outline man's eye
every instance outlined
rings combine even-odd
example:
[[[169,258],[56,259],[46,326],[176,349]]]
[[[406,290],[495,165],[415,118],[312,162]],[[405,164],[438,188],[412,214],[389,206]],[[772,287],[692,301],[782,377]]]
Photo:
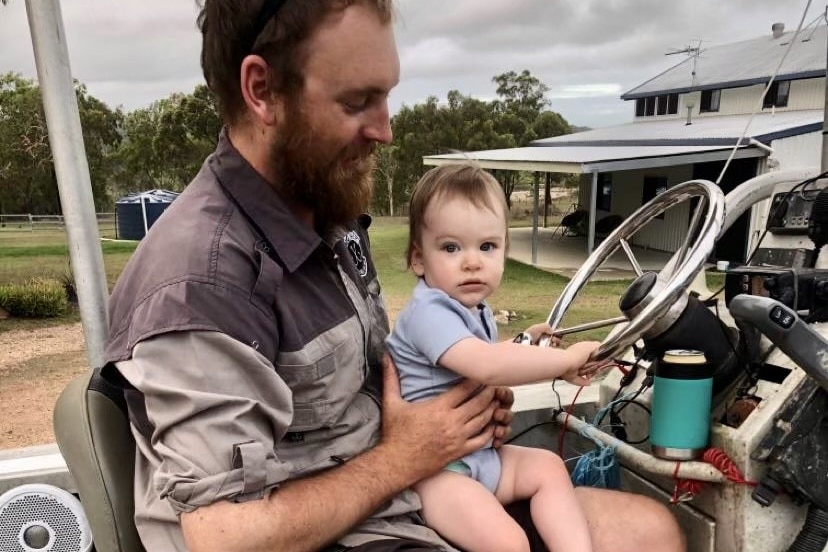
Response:
[[[367,96],[362,98],[343,102],[344,107],[348,112],[355,113],[362,111],[366,109],[368,105],[368,100]]]

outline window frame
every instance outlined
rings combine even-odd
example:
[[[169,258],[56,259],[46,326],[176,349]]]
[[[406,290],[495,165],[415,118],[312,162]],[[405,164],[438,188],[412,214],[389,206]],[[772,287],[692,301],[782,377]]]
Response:
[[[636,99],[635,110],[635,118],[672,115],[678,114],[679,100],[679,93],[669,93],[657,95],[640,97]]]
[[[790,95],[790,80],[775,80],[771,85],[763,101],[763,109],[768,108],[780,108],[788,106]]]
[[[700,105],[699,107],[700,113],[708,113],[719,112],[721,101],[721,89],[710,89],[701,91]]]

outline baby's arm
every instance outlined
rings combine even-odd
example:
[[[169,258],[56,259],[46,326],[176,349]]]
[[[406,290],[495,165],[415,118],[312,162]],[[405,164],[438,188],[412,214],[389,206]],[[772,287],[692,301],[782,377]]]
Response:
[[[559,378],[584,386],[589,382],[578,376],[578,370],[588,362],[590,354],[599,346],[599,342],[588,341],[577,343],[566,349],[520,345],[509,341],[493,344],[474,337],[469,337],[458,342],[449,348],[438,360],[438,364],[463,376],[488,385],[518,385]]]

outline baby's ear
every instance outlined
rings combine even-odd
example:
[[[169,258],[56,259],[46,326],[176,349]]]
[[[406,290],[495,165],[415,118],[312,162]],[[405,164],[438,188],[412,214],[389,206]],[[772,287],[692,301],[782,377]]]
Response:
[[[410,262],[411,270],[419,277],[424,277],[424,271],[423,258],[419,247],[415,246],[412,251]]]

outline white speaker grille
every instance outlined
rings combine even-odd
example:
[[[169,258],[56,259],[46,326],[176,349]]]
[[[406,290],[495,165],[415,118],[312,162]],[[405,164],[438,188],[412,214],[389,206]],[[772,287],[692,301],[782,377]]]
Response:
[[[48,485],[25,485],[15,488],[0,496],[0,549],[4,552],[85,552],[91,549],[91,533],[85,515],[79,502],[73,495],[59,488]]]

